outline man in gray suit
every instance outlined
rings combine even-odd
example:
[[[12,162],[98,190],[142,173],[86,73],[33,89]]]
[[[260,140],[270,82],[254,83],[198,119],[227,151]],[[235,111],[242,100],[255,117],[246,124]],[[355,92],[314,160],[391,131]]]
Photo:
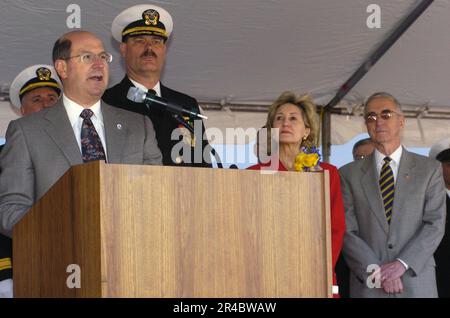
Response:
[[[109,65],[113,57],[105,51],[102,41],[91,33],[83,31],[74,31],[66,34],[56,41],[53,51],[54,64],[63,85],[63,99],[52,107],[11,122],[6,133],[6,143],[0,157],[0,232],[10,237],[13,227],[25,214],[71,166],[94,160],[104,160],[110,163],[141,164],[162,164],[162,157],[156,141],[153,127],[149,119],[144,116],[114,108],[100,101],[108,83]]]
[[[444,234],[445,210],[445,195],[442,176],[442,169],[438,163],[425,157],[408,152],[401,144],[401,133],[406,122],[398,101],[389,93],[376,93],[367,99],[364,112],[367,130],[376,147],[374,153],[367,158],[350,163],[340,169],[346,217],[347,232],[344,238],[343,252],[350,269],[350,297],[437,297],[434,254]]]

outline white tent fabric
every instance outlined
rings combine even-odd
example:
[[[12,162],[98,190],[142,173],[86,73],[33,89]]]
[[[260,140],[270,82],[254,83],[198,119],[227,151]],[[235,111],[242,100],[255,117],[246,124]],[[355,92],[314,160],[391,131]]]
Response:
[[[174,32],[169,44],[167,62],[162,81],[168,86],[187,93],[206,103],[246,103],[267,105],[285,90],[310,93],[317,103],[326,104],[345,81],[395,27],[420,1],[416,0],[380,0],[376,2],[381,9],[381,29],[369,29],[366,22],[370,14],[367,10],[371,0],[179,0],[151,1],[165,8],[172,14],[174,21]],[[450,42],[447,37],[450,32],[450,0],[436,0],[348,95],[341,105],[351,109],[375,91],[389,91],[402,102],[412,105],[433,107],[440,106],[450,112],[450,95],[447,90],[450,83]],[[0,86],[4,91],[19,72],[30,64],[51,63],[51,47],[58,37],[68,31],[67,20],[71,14],[66,8],[74,1],[30,0],[2,0],[0,14],[0,42],[2,46],[0,53]],[[81,28],[95,32],[103,40],[107,50],[113,53],[114,59],[111,69],[110,85],[119,82],[124,72],[117,45],[110,33],[111,23],[115,16],[125,8],[146,1],[112,0],[79,0]],[[429,146],[439,138],[449,134],[449,120],[423,120],[423,137],[410,119],[412,127],[404,132],[406,143],[411,146]],[[205,111],[209,114],[208,127],[260,127],[264,120],[264,114],[254,113]],[[332,116],[332,143],[339,144],[351,139],[360,129],[359,119],[345,116]],[[0,102],[0,136],[5,134],[7,121],[17,117],[6,102]]]

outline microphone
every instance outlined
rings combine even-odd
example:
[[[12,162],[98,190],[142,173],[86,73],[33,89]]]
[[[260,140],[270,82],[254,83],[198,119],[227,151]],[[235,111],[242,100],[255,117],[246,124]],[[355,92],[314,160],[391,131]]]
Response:
[[[207,119],[207,117],[196,112],[190,111],[185,109],[180,106],[170,102],[165,99],[158,96],[149,92],[148,93],[136,87],[130,87],[127,95],[127,99],[137,103],[145,103],[146,106],[149,107],[153,104],[157,104],[165,108],[171,112],[177,114],[187,114],[194,117],[205,119]]]

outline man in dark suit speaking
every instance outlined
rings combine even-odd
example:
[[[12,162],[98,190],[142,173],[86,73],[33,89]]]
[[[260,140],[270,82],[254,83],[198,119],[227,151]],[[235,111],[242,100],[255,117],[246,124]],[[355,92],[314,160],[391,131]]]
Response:
[[[63,36],[56,42],[53,51],[54,64],[63,85],[63,98],[54,106],[13,121],[9,124],[6,134],[6,144],[0,155],[0,232],[10,237],[13,227],[25,214],[71,166],[95,160],[104,160],[110,163],[139,164],[162,164],[162,157],[155,138],[155,134],[150,120],[144,116],[118,109],[100,101],[108,82],[109,65],[113,57],[105,51],[102,41],[91,33],[83,31],[74,31]]]
[[[209,156],[210,147],[207,141],[202,138],[205,130],[202,121],[198,120],[197,125],[201,134],[192,135],[175,119],[173,114],[156,106],[147,109],[145,104],[131,101],[127,99],[127,94],[130,87],[136,87],[146,92],[148,91],[188,110],[199,113],[199,106],[195,99],[187,95],[171,89],[161,84],[160,80],[161,74],[165,61],[167,48],[166,43],[172,31],[173,25],[172,17],[167,11],[160,7],[148,4],[134,6],[123,11],[115,18],[112,24],[112,35],[120,44],[120,52],[124,60],[127,74],[122,81],[105,92],[103,99],[106,103],[131,111],[149,116],[155,129],[158,145],[162,152],[164,165],[211,167]],[[173,131],[179,127],[181,132],[177,138],[171,138]],[[191,118],[184,116],[183,120],[193,126],[194,122]],[[173,147],[180,142],[183,142],[182,147]],[[181,151],[189,148],[189,153]]]

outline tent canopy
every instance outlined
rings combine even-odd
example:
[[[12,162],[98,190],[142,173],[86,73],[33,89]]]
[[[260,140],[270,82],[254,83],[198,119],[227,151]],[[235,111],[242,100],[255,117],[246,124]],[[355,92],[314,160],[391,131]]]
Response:
[[[241,112],[238,107],[226,108],[235,105],[258,106],[267,105],[286,90],[311,94],[317,104],[327,104],[342,84],[420,1],[376,1],[381,9],[381,28],[369,28],[366,22],[371,13],[366,8],[374,1],[364,0],[276,0],[207,0],[169,0],[151,2],[166,8],[174,18],[174,31],[169,42],[168,55],[162,81],[168,86],[196,97],[203,105],[210,118],[207,122],[208,127],[260,127],[264,122],[264,113]],[[450,43],[448,36],[450,32],[450,0],[434,2],[356,86],[338,106],[346,112],[358,114],[358,109],[365,97],[376,91],[389,91],[411,110],[411,116],[427,116],[427,111],[442,110],[441,120],[429,119],[431,124],[420,124],[405,133],[406,144],[413,146],[428,146],[438,139],[450,134],[450,95],[447,88],[450,84]],[[0,85],[3,92],[7,92],[10,83],[19,72],[30,65],[40,63],[51,63],[51,49],[56,39],[68,30],[67,19],[71,14],[66,8],[74,1],[28,0],[3,0],[0,15],[2,23],[0,61],[1,66]],[[82,28],[93,32],[103,39],[106,49],[114,54],[114,59],[111,67],[110,86],[123,78],[124,70],[117,44],[110,35],[111,23],[117,14],[127,7],[144,2],[127,0],[97,1],[78,0]],[[335,115],[332,121],[332,143],[343,143],[352,138],[356,130],[362,131],[359,117]],[[17,116],[4,101],[0,109],[0,135],[4,135],[8,121]],[[221,105],[222,111],[207,111]],[[418,135],[408,137],[418,129]]]

